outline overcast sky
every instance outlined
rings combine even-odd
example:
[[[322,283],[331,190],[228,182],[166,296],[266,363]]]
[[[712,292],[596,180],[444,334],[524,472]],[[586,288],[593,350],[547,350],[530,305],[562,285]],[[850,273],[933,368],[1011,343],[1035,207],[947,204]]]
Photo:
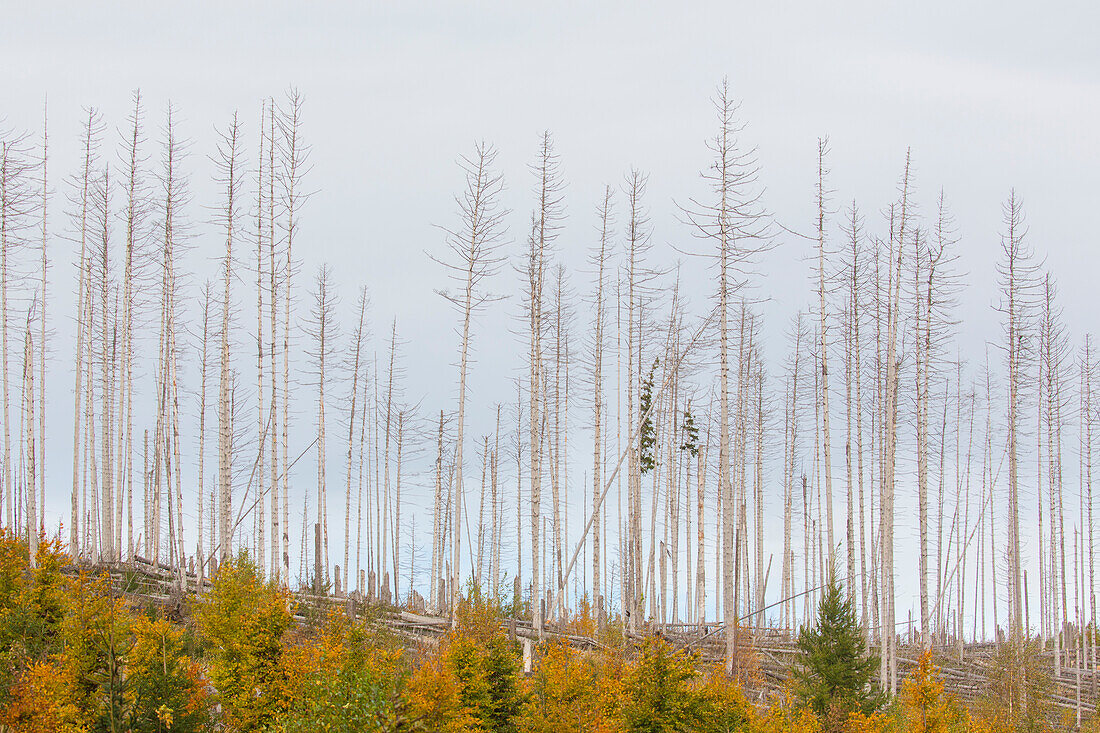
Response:
[[[385,332],[394,316],[406,342],[407,392],[437,412],[454,394],[454,315],[432,290],[444,286],[444,272],[424,254],[442,252],[441,226],[453,225],[462,176],[454,161],[483,139],[496,144],[505,180],[512,254],[519,252],[533,200],[530,164],[542,130],[553,132],[566,181],[567,226],[560,241],[563,260],[577,268],[594,240],[594,207],[604,184],[618,185],[632,165],[648,173],[656,259],[671,265],[681,258],[672,248],[699,247],[678,219],[675,203],[697,194],[715,121],[710,99],[723,76],[741,105],[745,143],[757,146],[767,208],[790,229],[811,229],[817,137],[829,135],[835,206],[858,200],[872,232],[884,231],[879,211],[893,198],[907,149],[911,147],[920,212],[930,217],[941,188],[959,224],[961,268],[969,273],[959,312],[969,359],[981,359],[981,342],[999,338],[993,266],[998,253],[1002,203],[1014,186],[1025,202],[1031,242],[1059,282],[1073,340],[1095,327],[1095,274],[1100,266],[1095,218],[1100,179],[1100,43],[1100,7],[1092,3],[949,2],[711,3],[85,3],[28,2],[6,9],[0,33],[0,117],[8,128],[39,130],[43,101],[48,98],[53,190],[75,169],[83,106],[100,108],[111,130],[124,124],[133,89],[142,89],[152,141],[170,99],[192,144],[189,168],[196,201],[188,215],[199,224],[194,262],[200,278],[213,274],[220,240],[202,234],[217,196],[211,180],[215,133],[239,110],[252,141],[262,99],[296,86],[305,96],[304,135],[312,145],[311,198],[302,218],[303,272],[309,277],[323,260],[333,264],[347,310],[360,283],[371,289],[375,332]],[[791,314],[808,303],[807,243],[781,235],[762,273],[768,348],[779,358]],[[486,316],[477,334],[479,365],[471,389],[485,403],[513,398],[495,380],[517,376],[516,299]],[[504,269],[493,289],[517,294],[517,276]],[[709,294],[707,281],[687,273],[697,305]],[[72,313],[72,295],[61,292],[55,313]],[[54,231],[65,231],[59,195],[55,195]],[[471,418],[482,433],[492,416],[487,409]],[[71,329],[59,314],[53,324],[62,342]],[[64,255],[52,280],[70,282]],[[589,276],[578,270],[573,286],[586,292]],[[65,494],[60,485],[52,497],[60,510]]]

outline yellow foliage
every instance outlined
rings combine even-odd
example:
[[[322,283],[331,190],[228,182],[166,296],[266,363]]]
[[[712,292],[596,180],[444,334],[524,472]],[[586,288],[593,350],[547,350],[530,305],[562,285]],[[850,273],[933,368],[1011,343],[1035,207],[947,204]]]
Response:
[[[285,590],[270,581],[265,582],[246,554],[223,563],[210,590],[196,606],[194,616],[201,636],[206,643],[210,674],[222,705],[225,723],[230,730],[252,730],[263,726],[285,710],[287,705],[286,666],[281,660],[284,652],[283,635],[291,624],[290,599]]]
[[[210,709],[210,694],[199,665],[184,653],[184,631],[164,617],[153,619],[139,616],[133,622],[134,642],[126,658],[127,682],[124,695],[130,723],[135,726],[143,726],[158,731],[197,730],[208,722]]]
[[[519,717],[519,729],[525,733],[616,732],[622,728],[609,712],[615,708],[618,687],[615,683],[615,670],[609,668],[602,656],[572,649],[563,641],[555,641],[546,645],[534,674],[526,686],[527,695]]]
[[[794,705],[792,693],[788,689],[783,692],[783,697],[769,706],[761,713],[757,714],[751,724],[751,730],[755,733],[817,733],[821,730],[821,726],[816,717],[808,710]]]
[[[11,690],[9,701],[0,713],[0,728],[13,733],[84,733],[87,729],[83,721],[83,715],[77,702],[78,696],[76,680],[68,669],[56,662],[33,662],[22,674]]]
[[[412,673],[406,687],[405,694],[409,707],[410,716],[421,723],[428,730],[444,733],[469,733],[480,730],[476,720],[462,706],[459,682],[449,667],[443,655],[439,654],[430,658]]]
[[[877,712],[866,715],[859,711],[850,712],[848,718],[844,723],[842,727],[844,733],[886,733],[891,730],[890,721],[886,716],[879,712]]]
[[[57,655],[60,661],[72,675],[78,691],[78,698],[88,713],[101,707],[106,708],[106,715],[118,722],[122,712],[125,671],[125,658],[132,645],[134,619],[122,598],[113,594],[108,577],[102,574],[92,574],[83,570],[70,583],[65,599],[65,614],[59,628],[64,650]]]
[[[930,651],[925,651],[921,656],[916,667],[908,678],[903,681],[899,701],[900,711],[907,733],[938,733],[965,728],[968,723],[968,716],[955,696],[945,694],[943,680],[936,670]]]

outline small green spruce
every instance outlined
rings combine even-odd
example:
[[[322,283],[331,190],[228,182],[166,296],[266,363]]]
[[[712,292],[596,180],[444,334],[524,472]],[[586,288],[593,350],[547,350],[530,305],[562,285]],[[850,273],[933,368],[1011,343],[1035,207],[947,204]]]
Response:
[[[859,711],[868,715],[882,706],[884,698],[874,679],[878,666],[878,658],[869,655],[866,650],[864,634],[857,621],[853,605],[833,571],[818,607],[816,625],[812,628],[801,627],[797,645],[801,656],[795,674],[795,691],[800,702],[811,710],[829,730],[831,723],[846,719],[851,712]]]
[[[646,378],[642,381],[639,403],[639,413],[642,417],[639,432],[639,461],[641,473],[644,475],[655,469],[657,465],[656,452],[656,431],[652,411],[654,380],[659,363],[659,359],[655,359]]]

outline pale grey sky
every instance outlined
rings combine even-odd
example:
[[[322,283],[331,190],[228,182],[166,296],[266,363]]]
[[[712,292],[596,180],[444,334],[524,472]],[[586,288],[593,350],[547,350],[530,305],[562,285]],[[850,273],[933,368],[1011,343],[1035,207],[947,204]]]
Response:
[[[54,233],[64,233],[62,178],[75,171],[82,106],[98,106],[109,124],[108,146],[129,112],[132,89],[144,92],[150,140],[154,142],[169,98],[181,114],[183,134],[190,138],[196,281],[213,274],[220,241],[204,225],[218,199],[211,180],[214,127],[224,127],[236,109],[253,137],[262,99],[294,85],[306,96],[304,133],[314,148],[308,186],[316,191],[302,217],[303,291],[320,261],[332,262],[348,313],[360,282],[372,291],[374,332],[382,334],[396,315],[406,345],[407,392],[430,412],[450,408],[454,387],[452,313],[434,292],[445,276],[424,254],[443,251],[439,228],[453,223],[461,175],[454,161],[482,138],[496,144],[505,179],[512,253],[519,252],[533,200],[530,164],[542,129],[553,132],[568,186],[561,256],[576,269],[594,239],[594,206],[605,183],[618,185],[631,165],[647,172],[656,259],[672,265],[678,258],[671,246],[696,247],[674,204],[698,193],[715,124],[709,98],[724,75],[742,104],[745,142],[757,146],[767,208],[788,228],[811,227],[817,137],[829,134],[836,206],[858,199],[871,232],[883,231],[878,212],[892,199],[907,147],[911,147],[921,212],[930,217],[941,187],[959,224],[961,268],[969,273],[959,309],[965,356],[980,361],[982,341],[999,338],[993,265],[998,253],[1002,202],[1014,186],[1024,199],[1032,244],[1058,279],[1073,340],[1095,327],[1094,274],[1100,266],[1094,215],[1100,180],[1100,43],[1100,7],[1092,3],[950,2],[712,3],[253,3],[43,2],[8,6],[0,32],[0,116],[8,127],[38,131],[43,100],[48,96]],[[767,338],[777,373],[791,314],[807,305],[806,243],[781,234],[763,269]],[[471,387],[475,399],[488,403],[514,399],[505,385],[521,362],[514,298],[483,319],[476,335],[479,361]],[[55,394],[69,388],[71,270],[65,254],[54,254]],[[698,306],[710,292],[697,264],[687,263],[684,275]],[[518,278],[506,267],[493,289],[517,294]],[[491,409],[473,413],[473,435],[489,429]],[[51,401],[51,418],[66,423],[65,400]],[[68,439],[58,436],[50,449],[67,456]],[[586,292],[589,276],[577,270],[573,286]],[[60,484],[51,497],[59,510],[66,494]]]

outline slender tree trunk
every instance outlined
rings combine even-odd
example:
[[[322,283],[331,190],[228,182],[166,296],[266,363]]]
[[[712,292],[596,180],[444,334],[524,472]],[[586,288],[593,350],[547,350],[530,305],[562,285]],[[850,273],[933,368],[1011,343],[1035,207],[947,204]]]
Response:
[[[41,216],[41,263],[39,297],[39,333],[38,356],[39,381],[38,394],[39,403],[38,434],[38,449],[37,460],[32,460],[38,479],[40,528],[44,532],[45,518],[45,487],[46,381],[45,376],[46,348],[47,272],[48,267],[47,248],[48,179],[47,172],[48,150],[48,134],[47,111],[44,103],[43,112],[42,163]]]
[[[604,303],[604,288],[612,222],[611,202],[612,188],[606,185],[602,202],[598,209],[600,220],[600,244],[595,259],[597,268],[593,354],[593,475],[592,484],[593,488],[592,511],[598,528],[600,517],[598,506],[598,497],[602,487],[603,447],[603,357],[605,312]],[[593,534],[592,553],[592,598],[598,609],[602,607],[601,568],[601,534],[598,530]]]
[[[230,393],[231,385],[230,336],[231,286],[233,278],[233,246],[238,206],[237,197],[240,174],[238,154],[240,131],[236,113],[228,130],[223,134],[219,165],[225,190],[225,203],[222,212],[222,222],[225,232],[225,249],[222,268],[223,276],[222,311],[220,333],[220,368],[218,410],[218,486],[220,501],[219,514],[219,556],[222,564],[231,557],[232,465],[231,445],[232,439]]]
[[[73,461],[71,507],[70,546],[73,553],[79,555],[86,551],[79,532],[86,503],[80,500],[77,489],[82,485],[83,469],[80,461],[82,400],[84,396],[82,381],[84,375],[85,339],[87,335],[84,327],[88,292],[87,274],[89,270],[88,254],[89,221],[91,201],[92,170],[98,157],[98,140],[101,124],[100,117],[94,109],[89,108],[83,136],[83,164],[78,186],[80,246],[79,267],[79,280],[77,292],[77,318],[73,437]],[[11,499],[10,484],[6,468],[4,491],[8,501],[7,515],[9,526],[11,522]],[[5,394],[5,412],[7,408],[7,399]],[[5,413],[5,426],[9,417]],[[6,242],[1,245],[6,251]]]
[[[202,551],[204,535],[203,509],[204,497],[204,462],[205,458],[206,414],[209,326],[209,321],[211,298],[211,286],[208,281],[203,287],[202,339],[200,373],[200,388],[197,485],[198,489],[198,546],[199,550],[198,565],[198,576],[200,580],[205,576],[206,560]]]
[[[831,446],[828,367],[828,314],[826,309],[825,256],[826,251],[825,236],[825,211],[828,192],[825,188],[825,171],[824,161],[828,151],[828,138],[818,138],[818,178],[816,195],[818,211],[817,223],[818,241],[819,352],[819,367],[821,375],[822,425],[822,446],[823,450],[828,556],[831,566],[836,547],[834,540]]]
[[[288,93],[288,109],[283,111],[278,121],[281,130],[283,146],[283,160],[281,181],[283,205],[286,215],[285,233],[286,253],[284,272],[283,375],[283,392],[281,421],[282,435],[282,545],[283,583],[289,583],[290,574],[289,561],[289,380],[292,280],[294,272],[293,243],[297,231],[299,210],[306,196],[301,187],[302,179],[308,167],[309,148],[303,144],[300,131],[303,100],[295,89]]]
[[[346,496],[344,538],[344,558],[343,567],[346,576],[350,567],[350,528],[353,462],[354,432],[357,414],[356,410],[357,406],[361,351],[364,337],[364,326],[367,303],[366,291],[364,287],[360,292],[359,301],[359,314],[358,323],[353,337],[352,380],[350,406],[348,424],[348,435],[346,461],[346,483],[345,490]],[[351,582],[345,584],[345,590],[350,590]]]

